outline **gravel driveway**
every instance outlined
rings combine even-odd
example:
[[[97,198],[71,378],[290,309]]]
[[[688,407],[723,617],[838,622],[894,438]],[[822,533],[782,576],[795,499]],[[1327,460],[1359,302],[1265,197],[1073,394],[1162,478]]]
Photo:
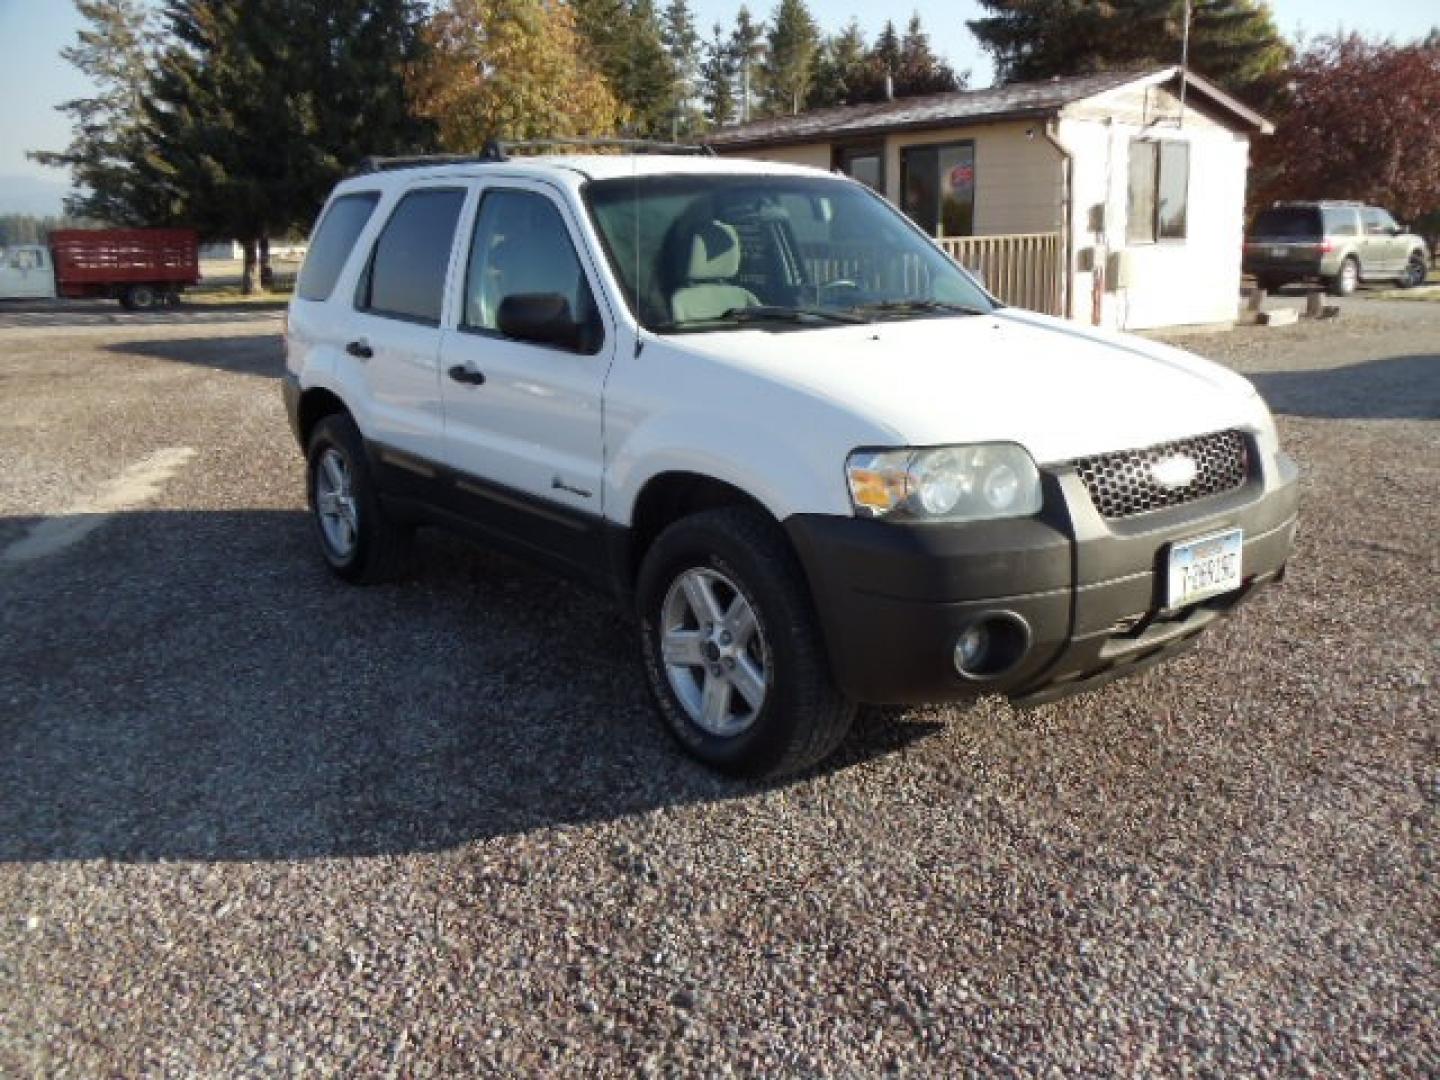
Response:
[[[1440,800],[1440,305],[1369,303],[1332,323],[1185,339],[1256,379],[1304,470],[1303,530],[1290,576],[1176,663],[1087,696],[1024,713],[991,699],[969,708],[867,713],[839,759],[819,774],[767,788],[717,780],[672,749],[647,703],[630,628],[598,598],[437,535],[410,581],[369,590],[341,586],[320,567],[302,512],[302,471],[279,404],[280,315],[0,308],[0,1075],[639,1073],[806,1075],[989,1074],[1440,1074],[1437,823]]]

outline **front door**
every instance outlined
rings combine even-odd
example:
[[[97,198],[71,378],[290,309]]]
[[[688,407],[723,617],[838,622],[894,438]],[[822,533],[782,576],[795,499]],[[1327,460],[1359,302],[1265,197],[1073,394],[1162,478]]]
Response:
[[[47,248],[37,245],[19,245],[0,250],[0,298],[6,299],[49,298],[56,296],[53,268]]]
[[[1405,245],[1398,237],[1398,227],[1388,212],[1377,208],[1367,207],[1362,212],[1362,223],[1364,231],[1362,258],[1364,276],[1369,279],[1395,276],[1401,271],[1406,253]]]
[[[588,572],[603,561],[599,533],[602,511],[603,445],[602,394],[615,340],[589,266],[580,258],[575,229],[564,204],[542,183],[506,180],[482,188],[464,265],[454,275],[462,283],[454,329],[444,335],[441,355],[447,465],[459,472],[457,486],[466,516],[535,551]],[[501,331],[501,308],[509,297],[561,297],[583,331],[574,347],[517,341]]]

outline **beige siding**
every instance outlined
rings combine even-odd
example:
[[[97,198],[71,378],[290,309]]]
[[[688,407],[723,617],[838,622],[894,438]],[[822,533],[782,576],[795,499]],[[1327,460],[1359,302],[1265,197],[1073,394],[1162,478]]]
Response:
[[[831,151],[829,142],[796,145],[769,147],[739,151],[729,151],[722,148],[717,151],[724,156],[750,158],[760,160],[815,167],[829,171],[831,164]]]
[[[886,139],[886,197],[900,205],[900,153],[905,146],[941,144],[969,140],[975,143],[976,181],[975,234],[980,235],[1045,232],[1060,229],[1064,195],[1061,159],[1056,149],[1045,139],[1043,122],[994,124],[890,135]],[[760,148],[738,152],[719,150],[724,155],[830,168],[832,150],[829,142]]]
[[[1005,123],[890,135],[887,140],[886,157],[887,196],[898,205],[901,200],[900,175],[901,150],[907,146],[940,144],[968,140],[975,143],[975,234],[988,235],[1057,231],[1061,226],[1063,214],[1063,174],[1059,152],[1045,139],[1043,120],[1029,123]]]

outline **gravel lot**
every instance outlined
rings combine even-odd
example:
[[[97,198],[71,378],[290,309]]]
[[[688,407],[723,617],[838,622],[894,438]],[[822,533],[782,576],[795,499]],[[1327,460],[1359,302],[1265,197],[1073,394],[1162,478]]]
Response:
[[[338,584],[319,565],[302,512],[302,474],[279,401],[279,312],[262,308],[124,316],[104,307],[0,306],[0,623],[0,1075],[563,1072],[842,1075],[969,1073],[1440,1075],[1437,818],[1440,801],[1440,305],[1367,302],[1332,323],[1185,339],[1257,380],[1306,474],[1303,528],[1290,578],[1165,669],[1026,714],[990,699],[970,708],[868,713],[834,766],[789,784],[757,788],[715,779],[672,749],[648,706],[629,627],[596,597],[436,535],[411,581],[363,591]]]

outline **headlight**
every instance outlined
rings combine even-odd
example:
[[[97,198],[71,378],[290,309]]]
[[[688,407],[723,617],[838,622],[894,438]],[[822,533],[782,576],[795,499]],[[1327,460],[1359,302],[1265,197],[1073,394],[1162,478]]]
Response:
[[[1023,516],[1037,513],[1042,504],[1039,472],[1027,452],[1016,444],[1001,443],[926,449],[866,450],[852,452],[845,466],[852,503],[859,516],[936,520],[975,520]]]

